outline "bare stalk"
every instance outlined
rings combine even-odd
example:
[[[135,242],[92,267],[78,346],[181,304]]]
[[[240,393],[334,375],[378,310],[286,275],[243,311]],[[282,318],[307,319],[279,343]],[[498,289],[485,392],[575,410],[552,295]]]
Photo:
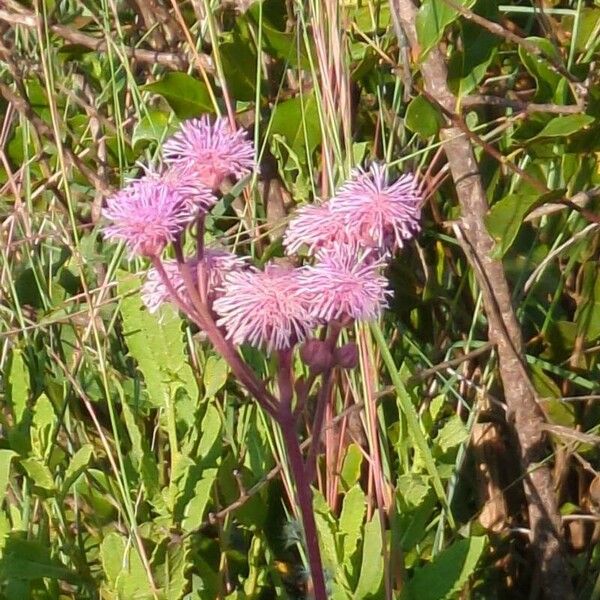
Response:
[[[522,333],[511,302],[511,293],[501,261],[491,257],[494,243],[485,226],[488,203],[471,140],[450,119],[448,126],[440,132],[461,208],[461,220],[455,231],[473,269],[482,292],[489,330],[489,338],[498,348],[500,378],[503,384],[509,422],[514,425],[514,434],[518,444],[524,478],[524,487],[528,508],[532,547],[540,567],[542,588],[547,599],[565,600],[574,597],[562,541],[560,518],[552,473],[546,459],[548,451],[547,439],[544,431],[545,419],[530,381],[524,361]],[[446,62],[439,49],[433,48],[420,64],[426,92],[433,97],[450,113],[455,113],[457,100],[448,87]],[[393,0],[392,7],[413,49],[413,57],[419,53],[415,25],[416,7],[412,0]]]

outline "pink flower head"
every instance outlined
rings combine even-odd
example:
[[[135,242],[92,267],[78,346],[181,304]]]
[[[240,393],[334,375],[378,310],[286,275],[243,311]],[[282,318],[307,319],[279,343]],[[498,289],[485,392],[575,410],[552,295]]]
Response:
[[[357,245],[335,244],[330,248],[317,253],[318,262],[313,266],[305,267],[301,279],[310,308],[310,312],[320,321],[327,322],[333,319],[340,320],[349,317],[356,320],[371,320],[376,318],[387,305],[387,280],[379,273],[384,259],[373,259],[372,251],[359,248]]]
[[[113,222],[105,230],[105,236],[109,239],[124,241],[132,254],[147,256],[157,256],[169,242],[173,242],[193,217],[182,195],[173,191],[159,180],[151,178],[145,178],[128,185],[108,199],[106,208],[102,212],[103,217]]]
[[[242,130],[233,131],[225,118],[217,118],[212,124],[208,115],[204,115],[199,119],[190,119],[182,124],[179,132],[166,141],[163,146],[163,155],[167,163],[191,169],[204,184],[212,189],[218,188],[225,178],[230,175],[240,177],[250,172],[254,166],[254,147],[252,142],[246,139],[246,132]]]
[[[270,263],[263,272],[256,269],[231,273],[226,276],[223,288],[224,294],[214,302],[213,306],[219,317],[217,324],[225,327],[228,339],[232,339],[235,344],[248,343],[256,347],[266,347],[268,352],[289,348],[304,338],[315,325],[315,321],[309,314],[300,283],[301,269],[291,269]]]
[[[245,260],[225,250],[206,248],[202,259],[208,275],[208,294],[210,299],[214,299],[223,283],[225,276],[230,272],[243,269],[247,266]],[[173,302],[172,294],[157,269],[153,267],[148,272],[141,293],[143,302],[151,313],[156,312],[162,303]],[[184,302],[191,303],[187,289],[177,261],[163,261],[163,266],[171,287]],[[189,267],[196,286],[198,279],[198,262],[196,258],[185,260]]]
[[[347,232],[346,221],[346,215],[332,211],[330,201],[319,205],[306,205],[300,208],[289,224],[283,238],[283,244],[286,248],[286,254],[297,253],[302,246],[307,246],[308,253],[312,255],[321,248],[327,248],[335,242],[351,242],[350,237]]]
[[[419,223],[422,199],[416,178],[412,173],[405,174],[392,184],[388,183],[387,167],[381,164],[373,163],[368,171],[358,169],[354,171],[352,179],[344,184],[331,201],[331,210],[346,219],[347,230],[351,237],[364,247],[378,247],[382,252],[394,251],[403,246],[405,240],[410,239],[420,228]]]
[[[159,185],[163,185],[168,189],[170,193],[180,195],[192,214],[205,214],[214,206],[217,200],[211,189],[204,184],[193,170],[184,166],[175,165],[161,172],[148,169],[143,177],[136,182],[143,183],[149,181],[155,182]]]

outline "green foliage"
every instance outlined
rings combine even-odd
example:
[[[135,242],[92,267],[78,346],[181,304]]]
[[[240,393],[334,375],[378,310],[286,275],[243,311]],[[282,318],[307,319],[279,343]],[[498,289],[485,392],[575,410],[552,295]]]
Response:
[[[414,599],[529,597],[537,582],[523,536],[513,532],[526,514],[508,428],[500,427],[503,388],[495,349],[472,354],[488,341],[488,326],[474,272],[460,243],[461,217],[439,139],[447,117],[424,87],[422,64],[439,43],[460,123],[474,147],[489,205],[485,226],[495,242],[490,257],[502,260],[523,334],[530,377],[552,433],[552,449],[573,459],[556,465],[569,535],[570,575],[583,599],[598,590],[600,563],[590,530],[582,529],[584,552],[576,546],[579,518],[595,515],[591,482],[600,468],[600,454],[589,438],[561,437],[552,426],[598,435],[600,300],[598,197],[582,194],[600,185],[600,95],[597,84],[600,7],[574,0],[533,5],[466,0],[453,1],[540,48],[539,54],[460,15],[447,0],[423,0],[417,10],[418,51],[410,53],[398,36],[389,1],[178,3],[181,19],[168,1],[149,2],[42,2],[34,15],[28,3],[8,3],[2,36],[8,52],[0,65],[0,109],[4,116],[0,183],[1,237],[0,390],[0,598],[29,599],[299,599],[307,597],[303,539],[279,431],[248,397],[225,363],[171,305],[149,315],[138,296],[146,264],[130,259],[102,238],[100,210],[105,195],[160,156],[160,146],[184,118],[231,113],[256,141],[261,172],[226,188],[206,226],[210,242],[252,255],[257,264],[283,257],[280,235],[295,206],[328,198],[353,167],[374,160],[392,162],[393,172],[418,171],[428,192],[419,240],[407,245],[389,267],[390,307],[380,322],[342,334],[360,345],[361,366],[337,375],[314,484],[316,518],[331,597],[336,600],[393,598]],[[248,363],[276,390],[276,361],[244,348]],[[509,513],[486,538],[483,518],[493,498],[503,498]],[[316,383],[301,414],[298,434],[305,439],[311,434]],[[479,440],[478,428],[490,421],[503,433],[488,446]]]

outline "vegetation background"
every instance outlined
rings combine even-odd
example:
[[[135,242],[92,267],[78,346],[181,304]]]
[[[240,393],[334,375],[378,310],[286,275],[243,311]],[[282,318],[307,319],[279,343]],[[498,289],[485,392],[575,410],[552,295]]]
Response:
[[[102,199],[158,156],[160,145],[181,120],[209,112],[233,115],[255,141],[262,171],[223,197],[207,226],[210,237],[261,262],[282,255],[280,235],[293,208],[331,194],[353,166],[375,159],[419,173],[428,188],[422,235],[395,260],[388,273],[395,296],[380,325],[356,328],[361,368],[339,378],[340,393],[331,399],[324,433],[315,508],[332,598],[488,598],[600,598],[600,452],[600,279],[599,275],[600,3],[583,0],[500,3],[493,0],[334,0],[33,0],[0,3],[0,373],[0,597],[8,599],[102,598],[233,599],[302,598],[308,596],[295,503],[289,501],[290,481],[279,433],[228,375],[226,366],[172,309],[149,316],[137,295],[145,266],[98,235]],[[266,377],[273,368],[258,355],[246,355]],[[305,447],[311,444],[311,410],[306,411]]]

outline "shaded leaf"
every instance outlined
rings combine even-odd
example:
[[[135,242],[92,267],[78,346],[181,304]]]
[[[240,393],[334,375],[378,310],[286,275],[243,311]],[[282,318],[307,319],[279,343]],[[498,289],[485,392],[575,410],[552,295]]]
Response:
[[[561,137],[570,135],[579,131],[591,124],[594,120],[593,116],[582,114],[574,114],[556,117],[549,121],[539,134],[529,140],[532,141],[540,138],[555,137]]]
[[[140,88],[160,95],[166,100],[179,119],[187,119],[192,117],[196,117],[204,113],[210,113],[214,112],[214,107],[211,101],[209,92],[204,82],[198,80],[184,72],[167,72],[162,79],[156,82],[144,85]]]
[[[376,511],[373,516],[372,520],[365,525],[363,543],[363,553],[359,579],[354,595],[355,600],[359,600],[363,598],[376,597],[382,583],[384,569],[382,527],[378,511]]]
[[[408,128],[422,137],[426,139],[437,134],[444,121],[440,111],[435,107],[423,96],[417,96],[408,105],[405,117],[405,123]]]
[[[413,578],[408,581],[402,597],[406,599],[423,600],[443,600],[455,597],[454,594],[461,590],[474,571],[481,556],[486,546],[487,540],[485,536],[480,537],[474,536],[467,539],[462,539],[454,543],[435,557],[431,563],[423,567],[416,569]]]

